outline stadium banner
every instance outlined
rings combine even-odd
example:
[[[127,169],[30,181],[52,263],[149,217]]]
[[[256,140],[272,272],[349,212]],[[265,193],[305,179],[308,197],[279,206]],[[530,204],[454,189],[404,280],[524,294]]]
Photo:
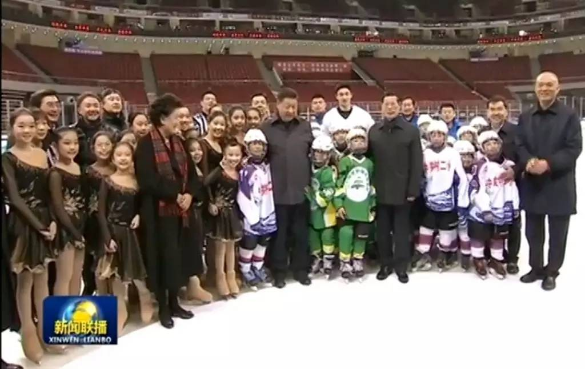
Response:
[[[116,296],[48,296],[43,303],[43,339],[46,344],[53,345],[116,345],[118,338],[118,305]]]
[[[320,62],[298,61],[276,61],[273,66],[277,71],[287,73],[350,73],[352,70],[352,65],[348,62]]]
[[[65,47],[64,46],[63,51],[67,53],[77,54],[92,55],[103,55],[103,53],[101,50],[93,48],[77,47]]]
[[[103,6],[93,6],[93,10],[100,12],[107,13],[112,13],[116,14],[121,12],[120,11],[118,8]]]
[[[132,15],[146,16],[150,13],[146,10],[136,9],[123,9],[123,13],[125,14]]]

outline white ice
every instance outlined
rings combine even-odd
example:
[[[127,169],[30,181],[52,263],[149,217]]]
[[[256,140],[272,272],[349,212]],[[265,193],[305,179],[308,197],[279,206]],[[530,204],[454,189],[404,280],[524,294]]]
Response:
[[[41,368],[85,369],[120,368],[278,368],[334,369],[347,368],[530,368],[585,369],[585,249],[579,233],[585,226],[585,194],[580,190],[578,215],[572,217],[566,259],[554,292],[544,292],[538,283],[526,285],[519,282],[519,276],[509,276],[504,282],[491,277],[484,282],[472,273],[465,274],[459,270],[441,274],[434,272],[411,273],[411,281],[406,285],[399,284],[394,274],[385,282],[376,281],[375,274],[369,274],[364,282],[346,285],[338,279],[330,281],[317,278],[309,288],[290,282],[283,291],[272,288],[242,294],[238,299],[194,308],[195,318],[187,321],[175,320],[175,329],[168,330],[156,323],[142,327],[133,322],[117,346],[71,348],[66,356],[45,355]],[[25,360],[16,333],[4,332],[2,336],[2,359],[20,364],[27,368],[39,368]],[[521,252],[521,274],[528,272],[528,247],[524,239]],[[585,186],[585,153],[578,162],[578,185]]]

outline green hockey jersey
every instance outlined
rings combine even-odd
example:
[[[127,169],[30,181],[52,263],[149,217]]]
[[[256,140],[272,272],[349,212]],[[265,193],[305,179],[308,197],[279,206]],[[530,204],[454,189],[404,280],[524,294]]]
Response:
[[[338,169],[339,175],[337,181],[337,188],[334,200],[334,204],[336,209],[344,208],[346,212],[346,219],[361,222],[372,222],[374,217],[372,210],[375,206],[375,190],[372,184],[374,167],[373,162],[369,159],[365,157],[358,159],[351,154],[342,158],[339,164]]]
[[[337,174],[335,168],[330,166],[324,166],[320,168],[312,168],[311,186],[307,192],[307,196],[310,202],[310,223],[315,230],[323,229],[332,227],[336,225],[336,211],[332,201],[335,194]]]

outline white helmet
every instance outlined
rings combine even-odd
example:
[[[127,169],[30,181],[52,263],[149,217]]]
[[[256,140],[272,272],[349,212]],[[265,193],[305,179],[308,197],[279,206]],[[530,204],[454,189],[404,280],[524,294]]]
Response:
[[[326,135],[319,135],[313,140],[312,147],[313,150],[316,150],[328,152],[334,149],[333,143],[330,137]]]
[[[473,127],[477,130],[479,131],[482,127],[489,127],[489,123],[481,116],[475,116],[470,122],[469,126]]]
[[[455,144],[457,140],[453,137],[448,135],[447,140],[448,145],[453,146],[455,145],[453,144]]]
[[[462,135],[468,133],[470,133],[474,135],[474,137],[477,137],[478,131],[477,129],[469,125],[468,125],[460,128],[459,129],[457,132],[457,139],[459,139],[460,140]]]
[[[340,131],[344,131],[348,132],[350,129],[350,127],[346,120],[337,120],[333,122],[329,128],[329,131],[331,135],[333,135]]]
[[[267,145],[267,140],[265,136],[261,130],[257,129],[250,129],[246,134],[244,138],[244,143],[247,145],[253,142],[262,142]]]
[[[427,123],[431,123],[434,121],[430,115],[428,114],[421,114],[418,119],[417,121],[417,125],[420,126],[423,124]]]
[[[454,149],[460,154],[474,154],[476,150],[472,143],[466,140],[458,140],[454,145]]]
[[[349,132],[346,138],[346,139],[349,143],[353,138],[360,137],[361,137],[367,140],[367,133],[361,128],[352,128]]]
[[[479,144],[483,147],[483,144],[488,141],[492,140],[496,140],[501,141],[500,137],[499,136],[495,131],[490,130],[484,132],[480,134],[478,140]]]
[[[440,132],[446,135],[447,135],[449,130],[448,129],[447,125],[443,121],[433,120],[427,129],[427,133],[430,137],[431,132]]]

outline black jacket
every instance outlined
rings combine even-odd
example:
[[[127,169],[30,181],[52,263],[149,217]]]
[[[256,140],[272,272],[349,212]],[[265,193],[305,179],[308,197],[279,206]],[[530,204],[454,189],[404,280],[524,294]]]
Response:
[[[91,141],[93,137],[98,131],[103,130],[103,125],[101,121],[91,122],[86,121],[83,117],[80,116],[75,126],[77,128],[79,137],[79,153],[76,158],[76,162],[82,167],[88,166],[94,163],[96,160],[95,156],[91,148]]]
[[[516,142],[518,147],[519,166],[524,169],[531,158],[547,160],[550,170],[540,175],[533,175],[525,172],[521,182],[520,194],[521,206],[528,213],[561,216],[576,214],[576,180],[575,175],[577,159],[582,152],[582,131],[578,116],[575,112],[557,100],[548,110],[542,110],[539,106],[522,113],[519,119]]]
[[[513,168],[516,174],[516,182],[519,183],[524,168],[519,165],[518,148],[516,144],[517,129],[518,129],[517,125],[509,122],[505,122],[499,130],[498,133],[499,136],[502,141],[502,149],[504,157],[514,162],[517,165]]]
[[[309,123],[298,118],[286,123],[276,117],[263,123],[261,129],[268,140],[268,158],[271,168],[274,198],[276,205],[294,205],[303,203],[305,199],[305,188],[310,185],[311,167],[309,155],[313,137],[311,127]]]
[[[104,111],[102,117],[102,123],[104,127],[113,132],[118,137],[120,133],[128,128],[124,114],[120,113],[121,114],[114,114]]]
[[[374,183],[376,189],[377,203],[384,205],[401,205],[406,203],[408,197],[418,197],[420,193],[420,188],[423,170],[422,148],[418,129],[408,122],[400,115],[390,121],[385,119],[375,124],[369,131],[369,146],[368,151],[370,158],[375,162]]]

